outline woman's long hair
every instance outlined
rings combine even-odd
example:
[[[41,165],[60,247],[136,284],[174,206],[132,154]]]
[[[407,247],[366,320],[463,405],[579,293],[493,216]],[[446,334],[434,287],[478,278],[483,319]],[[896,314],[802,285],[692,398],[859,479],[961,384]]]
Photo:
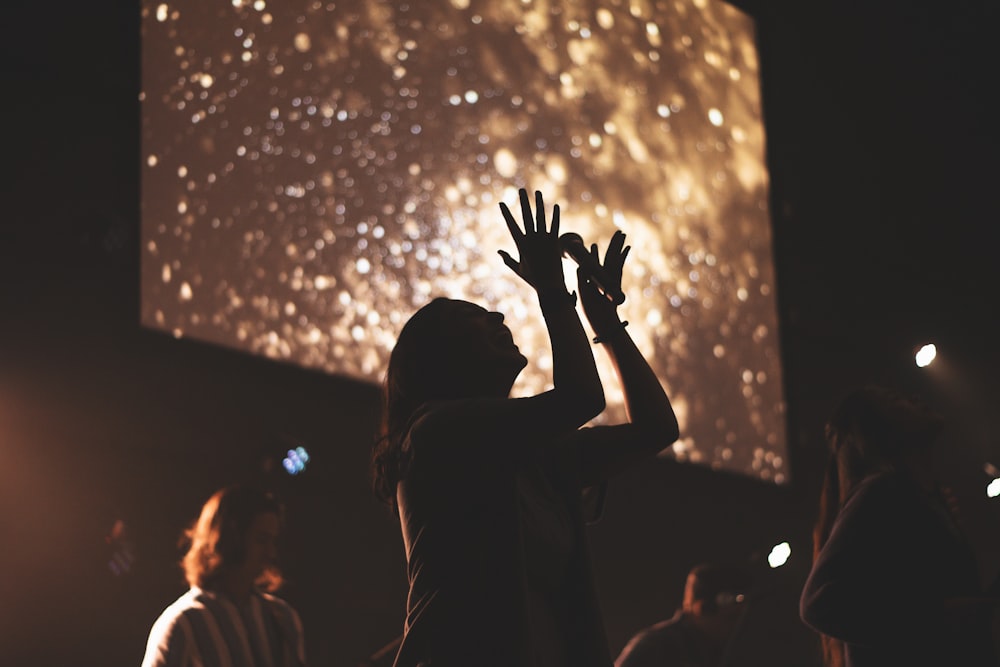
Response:
[[[281,505],[272,494],[254,488],[241,486],[230,486],[215,492],[203,506],[199,517],[191,528],[185,532],[185,539],[189,541],[189,547],[181,562],[189,586],[210,590],[217,586],[226,572],[242,564],[246,557],[246,539],[254,519],[262,514],[273,513],[282,516]],[[261,590],[272,593],[279,588],[282,582],[280,570],[275,566],[269,566],[254,583]]]
[[[867,387],[851,393],[841,402],[826,427],[826,438],[831,451],[820,499],[818,517],[813,529],[813,556],[815,561],[828,538],[841,507],[855,487],[867,476],[880,471],[900,470],[906,454],[929,445],[940,433],[942,422],[940,417],[918,402],[881,387]],[[843,667],[845,660],[842,642],[822,634],[824,662],[827,667]]]
[[[380,434],[373,447],[371,469],[373,491],[379,499],[395,509],[396,487],[405,470],[407,462],[402,446],[414,414],[420,407],[430,401],[457,397],[462,394],[470,369],[463,367],[463,344],[449,320],[449,312],[453,302],[445,298],[436,298],[416,312],[403,327],[391,354],[382,391],[382,409]]]

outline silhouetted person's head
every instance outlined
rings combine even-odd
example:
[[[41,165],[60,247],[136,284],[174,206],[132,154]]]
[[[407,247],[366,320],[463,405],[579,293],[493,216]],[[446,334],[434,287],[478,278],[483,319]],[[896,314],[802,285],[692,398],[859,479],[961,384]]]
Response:
[[[689,572],[686,582],[682,607],[683,614],[688,617],[691,623],[710,639],[717,642],[725,642],[735,630],[746,603],[746,599],[752,582],[749,572],[737,566],[714,564],[703,564],[694,568]]]
[[[507,397],[516,378],[527,362],[514,343],[510,330],[503,324],[504,316],[465,301],[437,298],[418,310],[404,326],[391,353],[383,390],[382,436],[373,453],[373,478],[376,494],[391,504],[399,477],[399,447],[414,412],[427,402],[486,396]]]
[[[451,399],[482,395],[506,395],[520,371],[526,366],[526,360],[514,343],[510,331],[503,323],[504,315],[465,301],[437,298],[417,311],[404,326],[391,353],[386,379],[387,389],[391,397],[405,399],[405,406],[415,408],[430,400]]]
[[[896,470],[923,481],[932,471],[932,463],[929,456],[943,426],[941,417],[919,402],[881,387],[867,387],[850,394],[842,401],[826,427],[826,437],[838,467],[839,479],[839,499],[842,503],[851,488],[868,475],[878,471]]]
[[[282,507],[270,493],[244,486],[229,486],[215,493],[203,506],[199,518],[186,534],[191,546],[181,562],[189,585],[208,590],[218,590],[237,595],[248,594],[254,587],[269,592],[276,590],[282,581],[276,562],[277,551],[276,547],[281,525]]]

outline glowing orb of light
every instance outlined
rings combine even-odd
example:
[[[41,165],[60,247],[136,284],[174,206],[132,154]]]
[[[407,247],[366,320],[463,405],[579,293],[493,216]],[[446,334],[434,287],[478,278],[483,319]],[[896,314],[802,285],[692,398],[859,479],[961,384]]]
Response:
[[[924,344],[917,352],[915,356],[915,362],[918,367],[923,368],[931,364],[936,359],[936,346],[933,344]]]
[[[771,568],[777,568],[783,566],[787,561],[791,554],[791,548],[789,542],[782,542],[782,543],[775,545],[771,550],[767,558],[768,563]]]
[[[986,494],[990,498],[995,498],[1000,496],[1000,477],[999,477],[992,480],[987,486]]]

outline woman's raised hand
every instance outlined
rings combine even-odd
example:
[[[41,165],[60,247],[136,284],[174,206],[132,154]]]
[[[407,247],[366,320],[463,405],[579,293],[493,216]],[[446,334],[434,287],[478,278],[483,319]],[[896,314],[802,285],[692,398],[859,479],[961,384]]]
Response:
[[[584,270],[580,269],[578,273],[578,289],[585,313],[598,338],[604,338],[624,327],[619,319],[616,306],[599,288],[594,281],[590,279]],[[592,244],[590,249],[593,260],[602,266],[607,277],[613,284],[605,287],[616,287],[620,290],[624,264],[631,247],[624,245],[626,236],[622,231],[618,230],[613,235],[606,251],[603,263],[600,262],[597,244]]]
[[[535,210],[533,214],[527,191],[523,188],[519,191],[524,227],[523,232],[506,204],[501,201],[500,208],[518,251],[519,259],[515,260],[510,254],[502,250],[498,251],[505,264],[537,291],[557,289],[565,291],[565,286],[559,241],[559,205],[552,206],[552,221],[547,230],[543,200],[541,192],[535,191]]]

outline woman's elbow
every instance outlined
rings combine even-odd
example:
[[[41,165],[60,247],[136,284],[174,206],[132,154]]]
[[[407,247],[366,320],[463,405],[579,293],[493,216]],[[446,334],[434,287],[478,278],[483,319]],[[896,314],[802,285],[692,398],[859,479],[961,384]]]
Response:
[[[642,439],[659,444],[661,449],[666,447],[675,442],[680,436],[679,425],[672,412],[658,414],[652,418],[632,421],[633,425],[639,428]]]

